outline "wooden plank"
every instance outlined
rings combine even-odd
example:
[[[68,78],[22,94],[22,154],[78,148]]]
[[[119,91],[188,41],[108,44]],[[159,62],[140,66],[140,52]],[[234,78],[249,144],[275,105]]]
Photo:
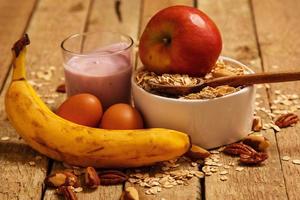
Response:
[[[29,147],[19,138],[14,129],[9,123],[4,110],[4,91],[0,97],[0,128],[1,126],[0,135],[0,171],[1,169],[0,178],[1,182],[3,183],[0,188],[0,199],[3,200],[30,199],[41,199],[42,195],[42,185],[47,169],[47,165],[48,163],[46,157],[38,157],[40,155]],[[35,166],[31,166],[28,162],[34,162]],[[2,140],[6,137],[9,140]],[[35,187],[28,187],[29,185]],[[9,85],[7,83],[6,87]]]
[[[94,1],[86,29],[89,31],[95,31],[99,30],[106,31],[111,31],[123,33],[128,35],[136,41],[138,32],[138,28],[140,15],[140,11],[141,1],[139,0],[125,1],[121,1],[120,8],[120,12],[122,17],[122,21],[119,21],[116,13],[115,6],[116,1],[110,0],[106,0],[102,1]]]
[[[141,200],[146,199],[148,200],[153,199],[167,199],[178,200],[187,199],[191,200],[196,199],[201,199],[201,188],[199,179],[194,177],[188,181],[190,185],[186,186],[180,185],[169,189],[163,188],[162,191],[155,195],[148,195],[145,193],[148,188],[141,187],[137,184],[133,184],[129,182],[125,183],[125,187],[134,186],[138,190],[139,194]],[[169,1],[171,0],[156,1],[144,0],[142,10],[142,15],[140,21],[140,36],[150,18],[158,11],[166,7],[174,5],[186,5],[193,6],[193,1],[189,0],[175,0]],[[198,167],[192,167],[189,163],[185,162],[180,165],[177,169],[188,170],[198,170]],[[154,171],[149,168],[149,172],[154,174],[160,171]],[[138,61],[137,67],[140,67],[142,65],[140,61]]]
[[[135,41],[137,37],[140,9],[140,0],[122,1],[121,6],[122,22],[118,21],[115,11],[114,6],[115,8],[114,1],[110,0],[94,1],[93,2],[90,7],[90,11],[87,18],[85,27],[85,31],[100,31],[98,30],[106,31],[111,30],[109,31],[121,32],[131,36]],[[101,186],[96,189],[92,191],[86,191],[82,192],[77,195],[79,199],[96,200],[119,200],[123,189],[123,185],[118,185],[114,186]],[[49,200],[60,199],[54,194],[54,190],[47,190],[46,194],[45,199]],[[52,173],[56,171],[64,169],[61,163],[55,162],[51,172]]]
[[[42,195],[42,181],[47,169],[47,162],[45,158],[38,161],[36,161],[36,156],[39,155],[22,142],[8,122],[4,109],[4,93],[2,92],[0,99],[0,125],[1,129],[0,134],[1,139],[6,137],[10,139],[5,141],[1,140],[0,145],[0,168],[1,172],[0,177],[1,182],[5,183],[0,188],[0,199],[6,200],[17,199],[21,197],[24,199],[40,199]],[[1,45],[0,47],[1,55],[0,64],[1,68],[0,79],[0,88],[2,89],[4,82],[9,70],[12,57],[10,49],[14,41],[22,35],[27,26],[27,23],[30,18],[35,6],[36,2],[35,0],[23,1],[18,0],[13,2],[4,1],[0,1],[0,25],[1,23],[0,32],[0,41]],[[30,166],[28,161],[35,161],[36,166]],[[35,187],[29,189],[28,185],[34,185]]]
[[[255,19],[256,18],[257,32],[265,71],[290,71],[295,70],[299,71],[300,61],[300,53],[299,49],[300,41],[299,39],[300,31],[299,21],[300,15],[299,11],[300,7],[300,2],[296,0],[283,1],[277,0],[271,2],[269,1],[264,0],[260,1],[252,1]],[[298,124],[294,127],[284,129],[277,133],[276,136],[281,157],[284,156],[289,156],[293,159],[300,159],[300,134],[299,136],[300,125]],[[287,162],[282,161],[282,165],[285,182],[289,199],[299,199],[300,183],[300,167],[292,164],[291,161]],[[300,82],[290,82],[292,83],[272,84],[269,92],[271,105],[275,105],[274,100],[278,97],[276,89],[282,91],[282,94],[300,94]],[[295,112],[299,115],[299,111]]]
[[[226,171],[229,172],[227,181],[222,182],[218,173],[205,178],[205,199],[268,199],[272,198],[279,199],[287,199],[281,168],[275,136],[273,130],[268,130],[261,133],[270,140],[271,144],[269,151],[269,158],[265,164],[259,167],[245,167],[244,171],[238,172],[232,167]],[[222,34],[224,46],[222,54],[226,56],[232,57],[249,65],[256,71],[261,71],[260,60],[256,44],[255,31],[253,24],[251,10],[248,0],[243,0],[239,1],[229,0],[220,1],[214,0],[202,0],[198,2],[199,8],[208,14],[217,24]],[[261,97],[261,106],[268,108],[268,100],[266,94],[265,88],[258,89],[258,93]],[[227,165],[231,162],[237,163],[237,159],[221,154],[220,162]],[[269,121],[268,116],[263,116],[265,121]],[[226,169],[222,168],[218,168],[221,171]],[[263,113],[257,113],[260,115]]]
[[[47,102],[51,102],[47,95],[55,90],[63,75],[61,52],[59,47],[60,43],[65,37],[71,33],[79,31],[83,29],[89,2],[82,2],[79,0],[75,1],[71,0],[65,1],[59,1],[44,0],[39,2],[28,28],[28,32],[31,40],[31,44],[28,50],[28,72],[28,78],[35,81],[35,86],[39,85],[38,92]],[[0,137],[8,136],[12,139],[8,141],[1,141],[0,151],[1,155],[0,159],[1,179],[4,183],[0,188],[0,199],[42,199],[44,191],[43,182],[47,172],[48,164],[48,159],[44,157],[40,160],[35,162],[37,166],[29,166],[28,161],[34,161],[37,154],[20,139],[16,132],[9,123],[6,117],[3,106],[3,98],[6,90],[3,90],[1,98],[1,128]],[[37,78],[36,73],[51,70],[51,80],[47,81]],[[55,104],[48,104],[54,109]],[[65,23],[57,23],[63,19]],[[63,99],[59,95],[57,99]],[[5,86],[9,85],[9,80]]]
[[[0,3],[0,36],[1,34],[0,41],[0,50],[1,54],[0,63],[0,92],[4,83],[4,82],[9,70],[12,58],[10,49],[13,42],[22,35],[27,26],[27,22],[30,20],[31,14],[34,9],[34,5],[36,4],[36,0],[31,0],[25,1],[21,0],[9,1],[2,0]]]

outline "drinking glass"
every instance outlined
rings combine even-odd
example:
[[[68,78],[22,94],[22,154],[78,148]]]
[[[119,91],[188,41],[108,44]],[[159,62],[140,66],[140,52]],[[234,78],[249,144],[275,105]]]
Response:
[[[117,32],[102,31],[100,32],[89,32],[73,34],[62,41],[61,46],[63,54],[65,80],[67,95],[70,96],[81,93],[89,93],[98,97],[104,109],[115,103],[130,103],[131,87],[130,81],[132,73],[132,62],[133,58],[132,53],[133,41],[131,37]]]

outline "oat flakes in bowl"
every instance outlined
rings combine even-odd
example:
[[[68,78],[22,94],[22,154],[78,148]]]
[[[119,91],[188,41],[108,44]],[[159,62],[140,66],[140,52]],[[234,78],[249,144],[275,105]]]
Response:
[[[147,80],[157,78],[155,74],[149,73],[143,73],[144,77],[142,79],[135,79],[141,76],[140,71],[134,73],[132,80],[132,91],[134,103],[137,109],[139,109],[143,115],[145,122],[148,127],[157,127],[173,129],[187,133],[191,136],[193,143],[205,148],[213,148],[238,141],[244,137],[251,131],[252,121],[254,111],[255,89],[253,86],[249,86],[241,88],[231,88],[227,86],[213,89],[205,88],[202,91],[213,94],[217,92],[216,98],[209,95],[200,95],[196,98],[189,97],[180,97],[172,98],[158,94],[153,94],[151,88],[147,88]],[[241,63],[230,58],[223,57],[222,59],[225,65],[229,65],[233,68],[228,71],[241,74],[254,72]],[[181,81],[173,81],[170,77],[165,75],[163,80],[173,84],[196,84],[199,79],[195,78],[180,77]],[[203,79],[213,78],[217,72],[213,71]],[[224,69],[224,66],[218,65],[220,68]]]
[[[240,87],[236,88],[224,85],[225,86],[219,86],[215,88],[209,87],[204,88],[200,91],[196,93],[192,93],[184,96],[172,96],[162,93],[158,92],[151,87],[152,83],[156,84],[172,86],[193,86],[205,81],[224,76],[237,75],[241,75],[245,74],[246,70],[243,66],[233,66],[229,63],[225,63],[223,59],[218,61],[211,72],[204,77],[191,77],[187,75],[175,74],[166,74],[158,75],[153,72],[146,71],[142,69],[136,72],[135,76],[135,80],[138,86],[151,93],[167,97],[189,99],[210,99],[224,96],[231,93],[239,91]]]

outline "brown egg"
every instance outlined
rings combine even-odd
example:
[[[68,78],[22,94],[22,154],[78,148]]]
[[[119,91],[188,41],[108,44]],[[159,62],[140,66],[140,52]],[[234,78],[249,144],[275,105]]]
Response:
[[[65,101],[61,104],[56,113],[63,118],[73,122],[79,124],[92,127],[97,127],[103,114],[102,107],[101,103],[98,98],[93,95],[86,93],[81,93],[83,94],[78,94],[70,97]]]
[[[104,113],[101,122],[100,127],[106,129],[142,129],[143,127],[143,120],[140,114],[136,109],[131,106],[127,104],[119,103],[120,104],[115,104],[109,107]]]

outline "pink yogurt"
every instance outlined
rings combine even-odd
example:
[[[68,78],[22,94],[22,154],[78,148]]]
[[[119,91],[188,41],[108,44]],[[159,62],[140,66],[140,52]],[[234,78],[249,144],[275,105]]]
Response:
[[[130,80],[132,72],[132,68],[129,49],[121,52],[115,52],[123,49],[126,44],[120,43],[103,48],[91,53],[78,56],[74,56],[66,63],[64,67],[67,91],[68,97],[80,93],[90,93],[98,97],[100,100],[104,109],[108,108],[111,105],[117,103],[129,103],[130,101],[131,87]]]

